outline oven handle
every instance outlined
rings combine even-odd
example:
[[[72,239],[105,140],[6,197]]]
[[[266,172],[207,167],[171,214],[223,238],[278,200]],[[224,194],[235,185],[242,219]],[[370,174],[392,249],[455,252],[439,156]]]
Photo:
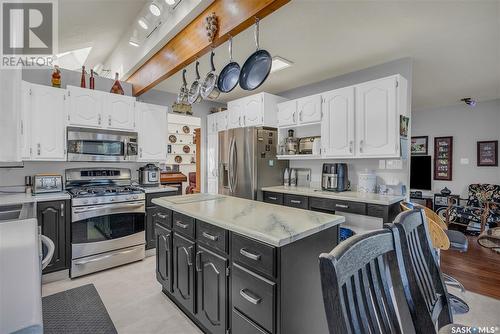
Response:
[[[135,202],[131,203],[120,203],[105,205],[93,206],[75,207],[73,211],[75,213],[79,213],[83,212],[101,210],[110,209],[129,208],[145,206],[145,202]]]
[[[135,202],[119,203],[104,205],[89,206],[79,207],[74,207],[72,210],[72,222],[77,222],[85,219],[102,216],[113,214],[128,213],[145,213],[145,201]]]

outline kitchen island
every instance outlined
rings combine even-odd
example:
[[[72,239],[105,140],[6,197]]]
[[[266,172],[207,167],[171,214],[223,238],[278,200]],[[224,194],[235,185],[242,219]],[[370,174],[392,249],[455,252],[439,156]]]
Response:
[[[162,285],[162,290],[195,323],[205,332],[217,334],[276,333],[328,333],[324,312],[319,273],[318,258],[320,253],[328,252],[338,244],[338,225],[345,220],[340,216],[303,210],[221,195],[196,194],[183,196],[172,196],[153,199],[153,203],[162,208],[164,219],[156,224],[157,279]]]

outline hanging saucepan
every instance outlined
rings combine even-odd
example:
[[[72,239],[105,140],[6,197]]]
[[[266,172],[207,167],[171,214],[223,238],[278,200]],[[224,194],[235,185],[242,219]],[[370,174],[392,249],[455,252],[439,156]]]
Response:
[[[270,72],[272,64],[272,57],[268,51],[259,49],[259,19],[256,17],[255,40],[257,50],[247,59],[241,69],[239,80],[240,87],[245,90],[254,90],[263,84],[267,78]]]
[[[210,58],[211,70],[206,76],[201,87],[201,95],[203,99],[214,100],[218,98],[220,94],[220,92],[217,86],[218,78],[217,74],[215,72],[214,59],[213,59],[215,54],[213,50],[212,50]]]
[[[232,52],[232,37],[230,37],[229,43],[229,47],[230,61],[222,70],[218,78],[218,88],[220,92],[227,93],[231,92],[238,84],[240,73],[240,67],[237,62],[233,61]]]
[[[200,96],[201,90],[201,86],[199,70],[199,61],[197,61],[195,66],[196,70],[196,78],[194,82],[191,85],[188,95],[188,100],[189,104],[199,103],[202,99],[201,94]]]
[[[182,74],[183,80],[183,84],[181,88],[180,89],[177,99],[177,103],[182,104],[186,104],[188,99],[188,92],[187,83],[185,75],[186,73],[186,69],[184,69]]]

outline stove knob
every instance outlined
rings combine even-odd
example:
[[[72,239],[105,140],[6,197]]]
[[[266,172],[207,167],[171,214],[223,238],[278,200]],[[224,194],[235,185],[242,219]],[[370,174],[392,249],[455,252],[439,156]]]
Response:
[[[110,198],[109,201],[112,202],[116,199],[113,198]]]
[[[98,202],[97,198],[96,200],[95,198],[92,202],[94,203],[92,204],[97,204]]]
[[[130,200],[134,197],[131,196],[128,196],[127,195],[126,200]]]
[[[83,204],[85,205],[88,204],[88,200],[83,200]]]
[[[140,197],[138,195],[134,195],[133,197],[134,199],[138,199]]]

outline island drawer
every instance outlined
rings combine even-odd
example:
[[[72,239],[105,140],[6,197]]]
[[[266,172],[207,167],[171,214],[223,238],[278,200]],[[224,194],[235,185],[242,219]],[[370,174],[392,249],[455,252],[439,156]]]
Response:
[[[267,203],[282,205],[283,203],[283,194],[281,193],[267,192],[263,192],[263,201]]]
[[[253,270],[266,274],[274,278],[276,271],[275,269],[276,265],[276,249],[273,247],[253,239],[234,233],[232,233],[231,252],[233,260],[247,266]]]
[[[243,315],[237,310],[233,308],[232,312],[232,316],[231,327],[233,333],[244,334],[268,334],[268,333],[255,324],[250,320]]]
[[[309,205],[308,203],[309,203],[308,197],[304,196],[290,194],[286,194],[285,193],[283,202],[285,206],[293,207],[303,209],[308,209]]]
[[[370,216],[381,218],[385,218],[387,215],[387,206],[372,204],[367,204],[367,215]]]
[[[193,218],[177,212],[173,212],[173,230],[178,233],[187,237],[194,239],[195,235],[195,219]]]
[[[154,221],[154,223],[157,223],[167,228],[171,229],[172,227],[172,211],[168,209],[160,207],[159,208],[158,206],[151,209],[153,213]]]
[[[332,211],[338,212],[337,211],[357,214],[366,215],[366,203],[330,199],[320,198],[311,197],[309,201],[309,208],[312,210],[318,209],[323,211],[327,210]]]
[[[233,307],[250,319],[273,334],[275,326],[275,289],[276,283],[259,276],[234,263],[232,275],[232,289],[231,295]]]
[[[221,251],[227,254],[228,249],[228,231],[217,226],[203,222],[204,221],[196,220],[196,237],[197,241],[202,243],[217,250]]]

